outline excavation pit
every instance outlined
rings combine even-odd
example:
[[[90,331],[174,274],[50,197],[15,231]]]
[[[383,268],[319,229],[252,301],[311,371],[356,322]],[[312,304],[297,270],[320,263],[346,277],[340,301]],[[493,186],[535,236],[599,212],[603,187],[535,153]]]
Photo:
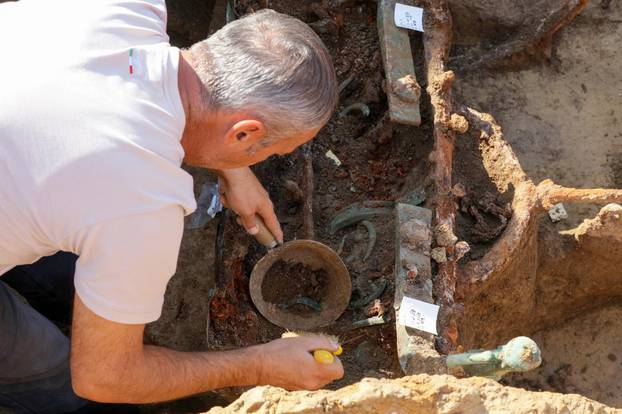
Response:
[[[580,394],[614,407],[621,407],[619,374],[622,351],[616,341],[620,334],[621,229],[616,206],[605,203],[581,204],[563,201],[570,218],[553,224],[542,201],[556,201],[555,187],[536,185],[549,178],[561,186],[584,188],[618,188],[622,187],[619,105],[620,64],[621,6],[605,1],[593,3],[559,33],[547,62],[511,72],[485,66],[474,69],[466,58],[479,55],[470,48],[473,32],[461,38],[464,27],[477,31],[481,25],[463,22],[468,13],[459,16],[456,46],[448,65],[455,71],[454,98],[476,111],[457,106],[452,109],[466,118],[470,130],[457,136],[451,180],[452,202],[456,203],[456,235],[472,248],[457,264],[455,299],[456,344],[464,351],[474,348],[493,348],[520,334],[532,337],[542,349],[543,365],[532,372],[504,377],[502,384],[537,391]],[[393,217],[373,220],[379,239],[369,258],[364,261],[368,232],[356,224],[332,236],[328,230],[332,217],[353,203],[368,200],[406,200],[434,211],[436,187],[430,180],[433,127],[421,34],[410,33],[417,79],[422,88],[421,107],[422,125],[417,128],[387,124],[381,55],[378,48],[375,2],[324,2],[319,7],[275,0],[269,6],[312,23],[332,18],[339,24],[335,32],[319,33],[332,53],[342,90],[339,110],[362,101],[370,108],[370,115],[335,116],[313,142],[313,163],[316,179],[313,200],[316,239],[338,250],[352,276],[353,298],[366,297],[382,278],[389,283],[378,298],[359,309],[350,309],[324,330],[338,335],[344,344],[345,379],[328,387],[339,391],[297,394],[262,388],[253,390],[236,405],[240,410],[258,394],[266,404],[307,403],[363,401],[353,412],[363,412],[368,407],[412,408],[428,414],[457,409],[469,413],[483,412],[485,398],[505,402],[496,408],[519,407],[517,412],[555,412],[541,408],[547,404],[561,412],[612,412],[577,396],[529,393],[477,379],[456,382],[455,378],[418,376],[393,380],[402,375],[397,356],[394,314],[395,226]],[[163,317],[147,334],[153,342],[184,350],[227,349],[261,343],[281,336],[283,330],[266,321],[250,303],[247,278],[263,254],[229,217],[226,222],[221,251],[227,252],[213,272],[211,256],[205,261],[205,248],[216,240],[216,222],[206,230],[185,236],[179,274],[171,283]],[[288,238],[304,238],[301,202],[282,187],[287,180],[304,189],[303,158],[299,152],[261,164],[255,171],[270,193]],[[514,15],[507,27],[488,20],[482,31],[509,34],[519,21],[523,35],[540,8],[529,8],[529,19],[518,19],[519,3],[508,1]],[[211,303],[211,332],[205,336],[206,291],[218,281],[222,294]],[[391,316],[383,325],[353,329],[353,323],[380,314]],[[491,52],[507,38],[502,36],[491,42],[479,36],[478,51]],[[426,392],[430,392],[442,406],[408,405]],[[240,14],[263,6],[260,1],[237,1]],[[490,7],[489,18],[498,18],[508,7]],[[451,2],[453,7],[470,7],[476,0]],[[324,155],[330,150],[342,163],[339,167]],[[531,402],[520,406],[519,399],[503,400],[519,394]],[[449,407],[449,400],[477,403]],[[204,179],[202,172],[193,171],[198,186]],[[432,263],[432,274],[436,276],[440,265]],[[220,393],[234,399],[240,392]],[[385,379],[359,381],[368,377]],[[499,140],[497,126],[503,129]]]
[[[459,137],[457,150],[462,156],[461,161],[455,164],[454,180],[467,184],[466,196],[457,202],[471,207],[458,209],[458,234],[470,243],[472,250],[460,264],[457,299],[465,308],[458,322],[458,343],[464,350],[476,348],[493,348],[518,335],[530,336],[539,344],[544,362],[541,367],[529,373],[509,375],[502,383],[538,391],[544,390],[566,393],[579,393],[611,406],[622,407],[620,392],[622,381],[619,377],[622,325],[619,321],[622,292],[620,265],[622,261],[622,207],[616,203],[602,206],[595,218],[587,218],[575,228],[565,229],[566,223],[553,223],[539,201],[545,195],[524,176],[520,166],[498,139],[502,136],[469,134]],[[483,223],[473,219],[471,202],[464,202],[470,193],[475,200],[490,202],[496,207],[482,213],[491,216],[490,211],[511,212],[501,235],[490,242],[477,239],[487,224],[494,226],[504,221],[493,218]]]

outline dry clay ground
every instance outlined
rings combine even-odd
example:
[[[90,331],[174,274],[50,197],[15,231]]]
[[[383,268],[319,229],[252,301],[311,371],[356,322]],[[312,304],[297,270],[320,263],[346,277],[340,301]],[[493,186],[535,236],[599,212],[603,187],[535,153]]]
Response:
[[[505,131],[505,135],[526,171],[535,182],[550,178],[564,186],[590,188],[622,188],[622,47],[622,4],[613,1],[606,10],[598,2],[592,2],[585,11],[560,33],[556,46],[556,60],[552,63],[513,73],[479,73],[463,76],[458,86],[460,94],[481,109],[493,114]],[[549,331],[537,333],[534,337],[543,350],[544,363],[539,370],[511,379],[510,384],[551,391],[582,394],[611,406],[622,407],[622,307],[617,303],[570,320]],[[555,225],[561,231],[575,227],[584,219],[594,216],[598,208],[579,206],[568,209],[569,219]],[[594,258],[594,266],[598,266],[598,259]],[[622,282],[622,266],[619,275]]]
[[[526,171],[535,182],[549,178],[562,185],[578,187],[622,187],[622,128],[620,124],[622,105],[622,49],[618,46],[622,40],[622,5],[615,2],[593,2],[581,15],[559,33],[552,61],[515,72],[492,72],[458,73],[457,94],[476,108],[493,114],[504,129],[505,135]],[[536,333],[533,338],[542,346],[544,363],[538,371],[520,376],[514,376],[504,382],[530,389],[582,394],[611,406],[622,407],[622,341],[622,309],[617,303],[572,319],[548,331]],[[178,272],[171,282],[164,314],[161,320],[149,329],[147,338],[154,342],[185,350],[207,349],[205,338],[206,293],[213,280],[215,222],[203,229],[188,231],[184,238]],[[158,412],[183,412],[207,408],[217,398],[212,395],[153,409]],[[556,225],[560,231],[575,227],[585,218],[592,217],[597,210],[587,207],[569,209],[570,218]],[[194,171],[197,187],[205,178],[205,173]]]

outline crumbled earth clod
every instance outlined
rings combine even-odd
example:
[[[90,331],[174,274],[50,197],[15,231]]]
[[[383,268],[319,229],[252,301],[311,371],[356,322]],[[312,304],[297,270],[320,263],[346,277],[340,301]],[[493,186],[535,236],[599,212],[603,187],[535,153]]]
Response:
[[[438,263],[445,263],[447,260],[446,249],[443,247],[435,247],[437,248],[433,248],[430,254],[430,257]]]
[[[447,224],[439,224],[434,230],[434,237],[436,242],[439,246],[446,247],[453,246],[458,240],[453,231]]]

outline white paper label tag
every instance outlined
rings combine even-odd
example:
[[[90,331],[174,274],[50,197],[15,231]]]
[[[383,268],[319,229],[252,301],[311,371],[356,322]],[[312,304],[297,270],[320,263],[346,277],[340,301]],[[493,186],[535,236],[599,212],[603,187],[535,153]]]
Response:
[[[422,8],[396,3],[395,6],[394,18],[395,24],[399,27],[423,32],[423,10]]]
[[[399,311],[399,323],[406,326],[434,334],[437,334],[436,326],[437,318],[439,310],[439,306],[404,296],[401,303]]]

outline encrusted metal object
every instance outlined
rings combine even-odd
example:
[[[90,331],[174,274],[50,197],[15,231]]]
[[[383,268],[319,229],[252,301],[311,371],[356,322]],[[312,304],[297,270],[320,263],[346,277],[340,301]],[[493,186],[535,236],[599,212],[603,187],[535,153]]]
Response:
[[[416,79],[408,31],[395,25],[394,20],[394,15],[396,0],[378,0],[377,17],[379,36],[386,77],[386,92],[389,104],[389,113],[391,121],[397,123],[417,126],[421,125],[421,118],[419,104],[421,89]],[[405,0],[400,0],[401,3],[408,4],[412,2]]]
[[[432,211],[427,209],[403,203],[397,203],[395,209],[396,241],[394,275],[395,273],[395,289],[394,308],[397,316],[404,296],[430,303],[434,302],[432,295],[432,272],[430,260],[432,237],[431,223],[432,219]],[[434,335],[396,323],[396,337],[398,358],[404,374],[410,375],[423,373],[434,374],[445,374],[447,369],[444,357],[437,352],[434,345]]]
[[[482,350],[478,349],[459,354],[448,355],[446,359],[447,366],[451,373],[469,376],[482,376],[497,380],[506,374],[512,372],[524,372],[532,370],[540,366],[542,361],[540,349],[532,339],[522,336],[511,340],[506,344],[499,347],[493,350]]]
[[[290,330],[310,330],[329,325],[337,319],[346,309],[350,301],[352,286],[348,270],[337,254],[330,248],[318,242],[311,240],[292,240],[277,248],[272,250],[256,263],[250,277],[249,287],[251,298],[259,311],[265,318],[274,324]],[[299,297],[296,302],[313,308],[316,312],[303,316],[293,313],[276,304],[268,302],[264,299],[262,288],[266,274],[273,264],[280,260],[295,263],[301,263],[314,270],[323,269],[327,272],[328,279],[326,283],[326,293],[319,303],[313,303]]]
[[[372,200],[367,200],[369,201],[356,202],[341,211],[332,218],[330,225],[330,231],[332,235],[341,229],[357,223],[364,220],[368,220],[384,216],[391,215],[393,212],[394,202],[390,201]]]

